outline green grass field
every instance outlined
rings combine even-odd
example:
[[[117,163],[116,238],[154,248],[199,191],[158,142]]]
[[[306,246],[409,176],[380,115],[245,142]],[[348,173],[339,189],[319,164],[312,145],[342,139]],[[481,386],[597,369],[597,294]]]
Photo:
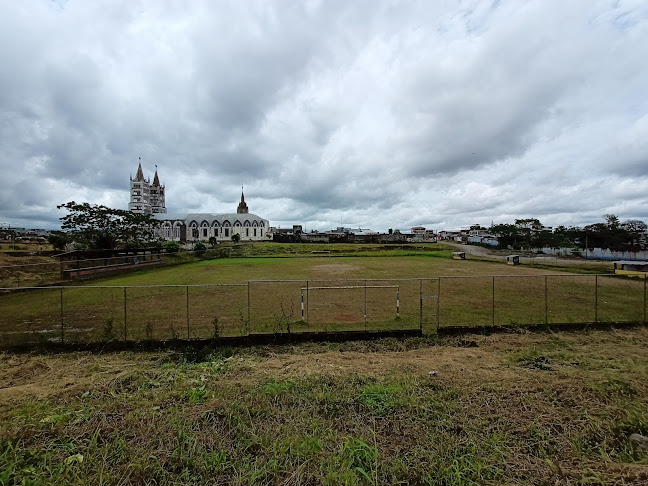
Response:
[[[47,353],[16,354],[0,351],[0,486],[70,484],[133,485],[137,484],[184,485],[410,484],[415,485],[600,485],[648,483],[648,457],[629,444],[630,433],[648,434],[648,332],[645,327],[604,331],[534,333],[521,329],[515,333],[450,337],[432,334],[440,326],[644,320],[646,283],[642,280],[593,275],[607,264],[510,267],[499,261],[451,260],[449,248],[336,247],[330,256],[313,256],[314,245],[269,245],[232,247],[240,256],[167,266],[83,283],[76,287],[7,292],[0,295],[0,345],[54,341],[92,341],[160,339],[321,330],[418,328],[423,312],[425,337],[341,343],[229,348],[188,346],[178,341],[173,348],[155,352]],[[305,295],[306,319],[301,318],[301,295]],[[396,317],[396,290],[400,298],[400,315]]]
[[[356,485],[410,484],[415,485],[639,485],[648,482],[648,457],[629,444],[630,433],[648,434],[648,331],[644,328],[606,331],[508,334],[346,343],[204,349],[189,348],[154,352],[35,354],[0,354],[0,485],[138,485],[295,485],[299,484]]]
[[[509,266],[500,261],[452,260],[450,249],[436,245],[391,248],[374,245],[334,245],[329,256],[314,256],[309,252],[321,250],[313,245],[265,245],[231,247],[254,256],[214,259],[142,270],[125,275],[78,283],[82,288],[67,287],[8,293],[0,297],[0,345],[45,342],[49,340],[84,341],[164,339],[246,335],[252,333],[395,329],[417,329],[422,325],[424,333],[435,333],[438,326],[511,325],[605,321],[643,321],[645,314],[645,284],[643,280],[590,275],[604,264],[562,267]],[[567,276],[566,269],[581,274]]]

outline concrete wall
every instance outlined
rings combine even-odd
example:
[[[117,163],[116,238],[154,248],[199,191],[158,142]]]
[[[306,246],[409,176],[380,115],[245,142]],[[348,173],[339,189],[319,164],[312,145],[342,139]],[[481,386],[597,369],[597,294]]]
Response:
[[[546,254],[558,256],[573,256],[575,252],[582,257],[589,259],[612,260],[639,260],[644,261],[648,260],[648,251],[630,252],[614,251],[607,249],[596,248],[587,250],[568,248],[541,248],[542,252]]]

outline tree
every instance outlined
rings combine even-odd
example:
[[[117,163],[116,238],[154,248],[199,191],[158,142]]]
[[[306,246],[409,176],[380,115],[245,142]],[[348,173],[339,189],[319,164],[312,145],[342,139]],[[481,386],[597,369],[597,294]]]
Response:
[[[64,250],[67,244],[71,242],[69,234],[65,232],[61,231],[52,231],[47,238],[48,241],[52,246],[55,250]]]
[[[215,248],[218,243],[217,238],[213,236],[211,236],[208,241],[212,249]]]
[[[538,219],[532,218],[526,219],[515,219],[515,226],[518,230],[518,240],[523,241],[526,247],[531,247],[537,244],[533,241],[536,233],[537,233],[542,229],[542,225]]]
[[[234,233],[233,235],[232,233],[231,239],[234,243],[238,243],[240,240],[240,234]]]
[[[604,217],[605,218],[607,227],[611,230],[615,230],[619,228],[620,224],[619,219],[616,215],[612,214],[605,214]]]
[[[638,220],[627,220],[620,224],[622,228],[630,232],[639,234],[644,233],[648,230],[648,225],[642,221]]]
[[[605,248],[620,251],[626,251],[632,249],[632,237],[629,231],[621,226],[618,217],[612,214],[604,214],[605,223],[597,223],[583,227],[584,234],[580,240],[582,248],[586,240],[588,248]]]
[[[638,220],[627,220],[621,223],[621,228],[626,231],[627,231],[630,237],[630,245],[633,250],[638,250],[642,249],[642,244],[645,240],[646,231],[648,230],[648,225],[642,221]]]
[[[508,248],[509,246],[514,248],[518,245],[518,240],[520,237],[520,230],[517,225],[507,224],[499,224],[492,226],[491,231],[494,235],[498,237],[499,247],[504,248]]]
[[[161,224],[150,215],[138,214],[130,211],[110,208],[102,205],[92,205],[88,203],[77,203],[72,201],[56,207],[69,210],[69,214],[60,218],[62,230],[68,230],[67,234],[77,243],[85,244],[92,249],[112,249],[134,244],[150,243],[155,240],[153,229]]]
[[[193,250],[197,256],[201,256],[205,253],[207,249],[203,242],[198,242],[194,245]]]
[[[542,227],[542,225],[538,219],[531,218],[527,219],[515,219],[515,225],[519,228],[524,228],[530,230],[539,231]]]
[[[165,241],[162,245],[163,250],[168,253],[176,253],[180,250],[180,245],[175,241]]]

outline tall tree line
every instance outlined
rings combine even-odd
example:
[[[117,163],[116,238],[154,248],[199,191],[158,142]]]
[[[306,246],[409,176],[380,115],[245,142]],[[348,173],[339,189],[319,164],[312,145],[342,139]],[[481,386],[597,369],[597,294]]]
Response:
[[[490,229],[491,233],[498,237],[499,247],[504,248],[523,249],[549,247],[556,248],[560,247],[595,248],[601,248],[619,251],[638,251],[647,249],[648,241],[646,233],[648,226],[641,220],[631,220],[621,221],[615,214],[605,214],[603,222],[593,224],[582,227],[574,226],[567,227],[560,225],[552,231],[543,229],[544,227],[538,219],[517,219],[514,224],[501,224],[493,225]]]

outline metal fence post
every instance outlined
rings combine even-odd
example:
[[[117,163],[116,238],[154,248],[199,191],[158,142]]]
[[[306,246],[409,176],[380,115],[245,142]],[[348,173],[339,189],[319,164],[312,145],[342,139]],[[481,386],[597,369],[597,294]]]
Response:
[[[648,275],[644,274],[644,325],[646,322],[646,280],[648,280]]]
[[[598,275],[595,275],[595,292],[594,313],[594,322],[598,322]]]
[[[60,319],[61,337],[61,341],[63,344],[64,340],[64,320],[63,299],[63,288],[61,285],[60,290]]]
[[[545,298],[545,325],[549,324],[548,323],[548,277],[546,274],[544,277],[545,290],[544,288]]]
[[[365,279],[364,284],[364,323],[365,333],[367,330],[367,282]]]
[[[421,278],[419,281],[419,303],[420,310],[419,314],[420,326],[421,333],[423,329],[423,281]]]
[[[124,341],[127,341],[127,287],[123,287],[124,303],[123,315],[124,317]]]
[[[441,277],[439,277],[437,281],[438,282],[437,295],[436,312],[437,316],[437,335],[440,327],[440,301],[441,281]]]
[[[251,283],[252,282],[248,281],[247,292],[247,331],[248,335],[250,334],[251,324],[251,308],[250,291],[250,287]]]
[[[492,279],[492,324],[494,327],[495,323],[495,276],[493,276]]]
[[[189,287],[187,284],[186,289],[186,316],[187,336],[187,340],[191,339],[190,338],[190,328],[189,307]]]
[[[309,324],[309,282],[307,279],[306,284],[306,322],[308,326]]]
[[[400,316],[400,284],[397,289],[396,302],[396,315],[398,319]]]

